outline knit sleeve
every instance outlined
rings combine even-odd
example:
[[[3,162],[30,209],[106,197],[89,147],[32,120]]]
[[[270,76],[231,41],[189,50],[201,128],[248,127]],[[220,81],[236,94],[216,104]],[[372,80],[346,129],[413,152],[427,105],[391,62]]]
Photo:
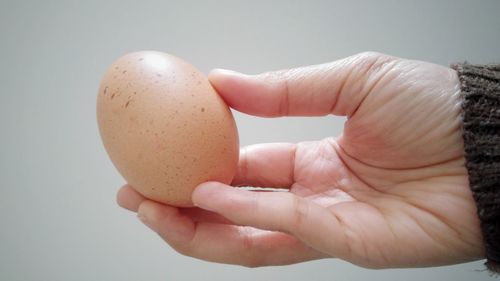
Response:
[[[460,80],[462,93],[463,127],[463,132],[466,166],[469,176],[469,183],[476,203],[482,231],[487,260],[485,264],[490,271],[500,274],[500,65],[476,65],[464,63],[451,66],[457,71]]]

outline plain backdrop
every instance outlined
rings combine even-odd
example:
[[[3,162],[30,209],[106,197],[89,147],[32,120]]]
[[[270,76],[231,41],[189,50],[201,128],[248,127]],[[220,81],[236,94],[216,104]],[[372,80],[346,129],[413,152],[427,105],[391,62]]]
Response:
[[[309,262],[297,265],[251,269],[237,266],[215,264],[181,256],[164,243],[157,235],[142,225],[134,214],[121,209],[115,204],[115,194],[124,181],[111,164],[100,141],[95,118],[95,99],[100,78],[113,59],[132,51],[150,49],[172,53],[190,62],[206,73],[215,66],[251,73],[325,62],[369,50],[446,65],[466,60],[475,63],[500,62],[500,1],[244,1],[12,1],[0,0],[0,280],[229,280],[492,280],[480,262],[436,268],[368,270],[334,259]],[[313,140],[341,133],[343,121],[340,117],[263,119],[235,113],[242,145],[264,142]]]

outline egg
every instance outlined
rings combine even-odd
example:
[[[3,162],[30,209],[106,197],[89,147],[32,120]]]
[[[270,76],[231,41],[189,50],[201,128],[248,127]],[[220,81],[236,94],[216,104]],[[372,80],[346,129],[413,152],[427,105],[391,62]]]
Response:
[[[172,55],[154,51],[142,51],[125,55],[114,62],[104,75],[100,84],[97,100],[97,118],[100,134],[105,148],[111,160],[119,172],[132,187],[146,198],[174,206],[185,207],[193,206],[191,195],[196,186],[207,181],[231,182],[236,170],[239,152],[239,141],[235,121],[229,108],[211,85],[205,75],[188,63]]]

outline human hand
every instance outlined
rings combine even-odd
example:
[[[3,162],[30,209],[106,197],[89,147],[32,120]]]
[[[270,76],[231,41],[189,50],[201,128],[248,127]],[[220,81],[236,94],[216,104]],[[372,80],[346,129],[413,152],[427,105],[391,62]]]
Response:
[[[374,53],[363,53],[345,59],[325,64],[251,76],[218,70],[209,74],[210,81],[230,107],[242,112],[261,117],[338,115],[347,117],[342,136],[312,142],[260,144],[241,149],[239,168],[232,185],[274,188],[286,188],[290,192],[260,192],[244,190],[213,182],[203,183],[195,189],[192,199],[198,208],[182,209],[147,200],[127,185],[118,193],[118,203],[125,208],[138,212],[138,216],[178,252],[204,260],[250,266],[279,265],[329,257],[340,258],[365,267],[415,267],[451,264],[483,258],[484,250],[475,205],[469,187],[464,161],[460,113],[459,80],[454,70],[430,63],[402,59]]]

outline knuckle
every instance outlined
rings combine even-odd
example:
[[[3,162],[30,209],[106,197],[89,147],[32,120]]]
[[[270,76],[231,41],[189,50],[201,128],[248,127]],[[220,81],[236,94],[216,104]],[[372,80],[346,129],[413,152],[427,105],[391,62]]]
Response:
[[[364,51],[366,52],[362,52],[357,55],[358,57],[369,58],[375,59],[381,56],[384,56],[384,54],[374,51]]]
[[[291,93],[290,92],[293,88],[291,84],[293,79],[297,79],[296,78],[295,70],[291,69],[284,69],[286,70],[281,70],[263,73],[259,75],[262,79],[268,82],[277,86],[280,93],[278,101],[277,100],[278,114],[281,116],[285,116],[289,114],[290,108],[290,98]]]
[[[375,72],[379,70],[382,66],[395,59],[394,57],[384,54],[376,52],[368,51],[370,52],[364,52],[354,56],[355,65],[360,74],[370,74]]]
[[[279,114],[282,116],[287,116],[289,112],[290,106],[290,91],[291,87],[290,86],[290,82],[288,78],[283,78],[282,81],[283,93],[279,106]]]
[[[252,231],[250,227],[241,226],[239,229],[239,234],[242,240],[243,250],[246,253],[251,253],[254,249],[254,244],[253,237],[251,234]]]

